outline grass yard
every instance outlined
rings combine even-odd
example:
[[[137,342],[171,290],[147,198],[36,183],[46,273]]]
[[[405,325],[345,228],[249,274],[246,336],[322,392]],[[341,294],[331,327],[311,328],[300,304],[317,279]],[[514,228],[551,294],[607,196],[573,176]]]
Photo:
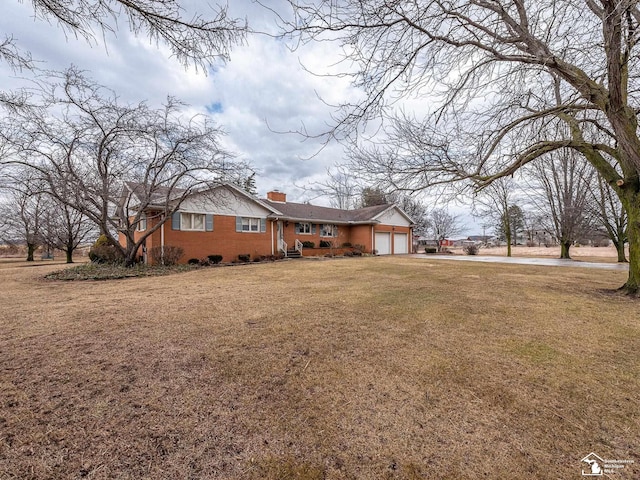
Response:
[[[9,479],[476,479],[578,479],[587,465],[579,461],[592,451],[605,459],[635,460],[613,478],[639,478],[640,470],[640,301],[609,293],[624,282],[627,273],[598,270],[435,261],[427,258],[363,258],[323,261],[296,261],[199,270],[170,276],[95,282],[43,281],[43,276],[61,265],[26,267],[22,261],[0,266],[1,297],[0,310],[0,479]]]

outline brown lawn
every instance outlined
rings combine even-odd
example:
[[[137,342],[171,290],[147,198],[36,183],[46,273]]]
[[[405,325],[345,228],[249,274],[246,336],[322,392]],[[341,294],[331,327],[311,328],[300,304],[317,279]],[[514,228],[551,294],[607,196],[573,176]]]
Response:
[[[21,261],[2,265],[0,317],[0,479],[260,479],[556,479],[581,478],[581,458],[593,451],[603,458],[636,460],[615,478],[640,477],[640,302],[610,293],[624,282],[625,272],[437,261],[426,258],[358,258],[326,261],[300,261],[205,269],[171,276],[96,282],[51,282],[41,278],[58,265],[27,267]]]
[[[608,247],[574,246],[570,247],[570,255],[573,259],[578,261],[601,262],[606,262],[617,263],[617,253],[614,246],[612,245]],[[519,246],[512,246],[512,256],[517,257],[544,257],[560,258],[560,246],[540,247],[536,246],[530,247],[518,245]],[[481,247],[477,255],[503,256],[507,256],[507,246],[499,247]],[[454,254],[464,255],[462,247],[449,248]],[[626,254],[628,259],[628,247],[626,247]]]

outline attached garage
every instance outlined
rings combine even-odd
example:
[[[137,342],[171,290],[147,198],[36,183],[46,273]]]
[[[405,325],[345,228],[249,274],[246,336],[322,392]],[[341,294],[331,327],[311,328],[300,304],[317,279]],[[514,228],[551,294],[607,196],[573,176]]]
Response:
[[[404,233],[394,233],[394,237],[393,254],[408,254],[408,234]]]
[[[375,248],[379,255],[386,255],[391,254],[391,234],[388,232],[375,232]]]

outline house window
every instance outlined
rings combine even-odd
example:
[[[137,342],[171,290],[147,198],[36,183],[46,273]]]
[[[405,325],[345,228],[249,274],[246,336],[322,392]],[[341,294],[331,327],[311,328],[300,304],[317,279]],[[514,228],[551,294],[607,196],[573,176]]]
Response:
[[[146,230],[147,228],[147,218],[145,213],[141,214],[136,227],[136,230],[141,232]]]
[[[205,214],[189,213],[180,213],[180,219],[181,223],[180,228],[182,230],[188,230],[205,231]]]
[[[261,222],[260,218],[242,217],[242,231],[247,232],[260,232],[260,226]]]
[[[296,233],[301,234],[312,234],[312,224],[310,223],[296,223]]]
[[[257,233],[262,232],[262,233],[266,232],[266,218],[245,217],[241,217],[237,216],[236,219],[236,232],[253,232]]]
[[[323,237],[337,237],[338,235],[338,228],[336,225],[328,224],[323,224],[322,226],[321,224],[320,236]]]

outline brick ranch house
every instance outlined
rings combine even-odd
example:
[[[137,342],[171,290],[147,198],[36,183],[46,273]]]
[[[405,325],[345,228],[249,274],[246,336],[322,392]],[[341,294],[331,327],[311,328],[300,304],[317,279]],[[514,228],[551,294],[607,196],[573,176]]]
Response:
[[[160,207],[146,209],[136,235],[162,221],[162,226],[146,239],[144,251],[139,252],[145,262],[152,263],[152,259],[145,254],[155,246],[176,246],[184,249],[184,254],[179,261],[184,262],[192,258],[202,259],[210,255],[223,255],[223,262],[230,262],[240,255],[249,254],[252,259],[260,256],[299,254],[303,256],[311,256],[326,253],[321,248],[303,248],[302,242],[309,241],[319,247],[321,241],[330,242],[334,248],[347,244],[364,246],[364,253],[375,252],[380,255],[411,253],[413,220],[396,205],[389,204],[350,210],[345,210],[298,203],[287,202],[285,193],[274,191],[267,193],[267,199],[258,199],[232,184],[224,184],[206,191],[195,193],[183,200],[178,209],[170,218],[165,218]],[[135,184],[128,184],[124,187],[135,196]],[[120,242],[126,241],[121,233]]]

